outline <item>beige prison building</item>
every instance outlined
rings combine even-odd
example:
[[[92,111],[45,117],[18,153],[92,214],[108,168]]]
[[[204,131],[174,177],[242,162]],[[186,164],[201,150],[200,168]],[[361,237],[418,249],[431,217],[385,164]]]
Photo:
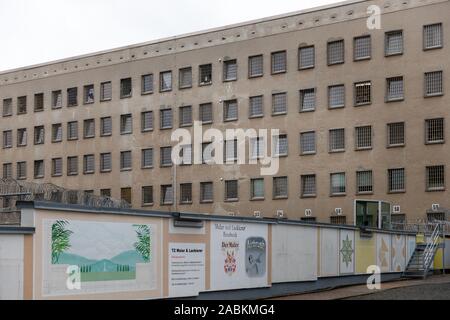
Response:
[[[450,172],[447,165],[450,154],[447,131],[450,112],[450,95],[447,91],[450,74],[450,2],[446,0],[377,1],[351,1],[130,46],[2,72],[0,78],[2,152],[0,158],[4,178],[56,184],[63,187],[126,200],[134,207],[152,210],[245,216],[280,217],[326,222],[383,226],[390,221],[425,219],[431,207],[450,208],[450,199],[446,187]],[[261,176],[260,165],[242,164],[192,164],[192,146],[183,146],[183,164],[175,166],[171,163],[172,132],[180,127],[192,132],[194,121],[203,122],[203,129],[280,129],[279,134],[266,140],[271,153],[279,158],[280,168],[274,176]],[[376,19],[367,24],[371,4],[381,9],[380,28],[376,29]],[[264,143],[253,140],[248,142],[249,155],[260,157]],[[234,141],[226,141],[225,155],[228,159],[235,158]]]

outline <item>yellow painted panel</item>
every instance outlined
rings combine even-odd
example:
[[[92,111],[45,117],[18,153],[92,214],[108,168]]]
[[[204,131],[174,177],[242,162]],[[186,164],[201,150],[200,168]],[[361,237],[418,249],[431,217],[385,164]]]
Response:
[[[376,255],[375,250],[376,252],[376,248],[375,241],[376,236],[374,233],[371,238],[361,238],[359,232],[357,232],[355,238],[355,255],[356,269],[356,273],[367,273],[367,267],[371,265],[375,265],[376,263],[375,259]]]
[[[421,244],[425,243],[425,237],[423,233],[418,233],[416,236],[416,242],[417,244]]]
[[[434,269],[443,269],[443,249],[441,248],[437,250],[434,259]],[[443,244],[443,240],[441,237],[439,240],[439,243]]]

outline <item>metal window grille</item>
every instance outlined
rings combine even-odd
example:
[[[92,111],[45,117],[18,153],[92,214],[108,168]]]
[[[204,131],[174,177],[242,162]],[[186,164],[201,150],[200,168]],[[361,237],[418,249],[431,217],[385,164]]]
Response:
[[[276,136],[274,136],[274,155],[277,156],[287,155],[288,153],[288,142],[287,135],[283,134],[282,135]]]
[[[203,202],[212,202],[213,200],[213,182],[201,182],[200,185],[200,201]]]
[[[237,60],[233,59],[233,60],[224,61],[224,80],[227,81],[232,80],[236,80],[237,78]]]
[[[182,146],[181,147],[181,157],[182,163],[180,163],[184,165],[188,165],[192,164],[192,145],[184,145]]]
[[[405,141],[404,123],[403,122],[400,122],[396,123],[392,123],[388,124],[388,145],[391,146],[400,145],[404,145]]]
[[[153,74],[146,74],[148,75],[143,75],[141,78],[141,92],[142,94],[151,93],[153,92]]]
[[[26,179],[27,174],[26,167],[26,162],[17,162],[17,179]]]
[[[443,142],[444,140],[444,119],[442,118],[437,118],[433,119],[429,119],[425,120],[426,126],[426,142],[428,143]]]
[[[44,109],[44,95],[43,93],[39,93],[34,95],[34,111],[36,112],[45,110]]]
[[[332,152],[341,151],[345,150],[345,129],[341,128],[339,129],[333,129],[329,130],[329,151]]]
[[[300,90],[300,111],[310,111],[315,110],[316,104],[316,92],[315,88],[309,88],[311,89],[306,89]]]
[[[87,104],[94,103],[94,85],[86,85],[88,86],[84,86],[84,104]]]
[[[132,188],[128,187],[124,188],[121,188],[121,200],[123,200],[130,204],[132,203]]]
[[[224,120],[226,121],[233,120],[237,120],[238,118],[238,105],[237,100],[229,100],[224,102]]]
[[[272,73],[279,73],[286,72],[287,68],[286,62],[287,58],[287,54],[286,51],[282,51],[278,52],[275,52],[271,54],[272,68]]]
[[[111,135],[112,133],[112,118],[110,117],[105,117],[101,118],[101,135],[104,136]]]
[[[200,121],[204,124],[208,123],[212,123],[213,120],[212,103],[203,103],[205,104],[200,104],[199,107]]]
[[[345,225],[347,224],[346,220],[346,216],[330,216],[330,222],[331,224],[340,225]]]
[[[147,148],[149,149],[143,149],[142,152],[142,168],[149,168],[153,167],[153,149],[151,148]]]
[[[3,102],[3,116],[7,116],[12,115],[12,99],[10,98],[8,99],[4,99]]]
[[[303,69],[312,68],[315,66],[315,47],[313,46],[309,46],[307,47],[303,47],[299,48],[299,69]]]
[[[153,204],[153,187],[151,186],[143,186],[142,189],[142,204],[144,205]]]
[[[228,180],[226,181],[225,182],[225,200],[234,200],[238,199],[238,181],[236,180]]]
[[[52,92],[52,108],[54,109],[61,108],[62,106],[62,92],[61,90],[57,90]]]
[[[100,97],[101,101],[105,101],[113,99],[112,98],[112,83],[110,82],[102,82],[100,88]]]
[[[330,175],[330,193],[333,195],[345,194],[346,192],[346,184],[345,173],[334,173]]]
[[[264,157],[266,149],[265,146],[265,142],[264,137],[256,137],[250,139],[250,155],[251,159],[258,159]]]
[[[263,74],[263,55],[256,55],[258,56],[253,56],[249,57],[249,77],[253,77],[262,76]]]
[[[131,151],[122,151],[120,154],[120,169],[123,170],[128,170],[132,168],[132,155]]]
[[[360,193],[369,193],[373,192],[373,183],[372,172],[373,171],[370,170],[366,171],[361,171],[357,172],[357,177],[356,175],[357,181],[357,192]]]
[[[405,169],[403,168],[399,168],[397,169],[390,169],[388,170],[389,192],[395,192],[404,191],[405,189]]]
[[[61,176],[62,174],[62,167],[63,163],[62,158],[56,158],[52,159],[52,176]]]
[[[365,82],[355,83],[354,87],[355,93],[355,105],[361,105],[370,104],[371,102],[371,83],[372,82],[369,81]]]
[[[111,189],[100,189],[100,195],[103,197],[111,197]]]
[[[52,142],[58,142],[62,141],[62,124],[53,124],[52,127]]]
[[[335,41],[329,42],[327,48],[328,48],[327,52],[328,62],[329,65],[343,63],[344,61],[344,40],[337,40],[339,41]]]
[[[179,108],[179,116],[180,126],[185,126],[192,125],[192,107],[190,106],[184,106]]]
[[[171,151],[172,153],[172,147],[168,146],[170,147],[161,147],[160,150],[161,166],[171,166],[172,164]]]
[[[90,173],[94,173],[95,171],[95,158],[93,154],[89,154],[91,155],[84,155],[83,168],[85,174]]]
[[[276,198],[284,198],[288,197],[288,178],[286,177],[274,177],[273,180],[273,197]]]
[[[440,95],[443,94],[443,72],[441,71],[434,71],[436,72],[431,72],[425,73],[425,95],[428,96]]]
[[[359,127],[355,127],[356,144],[356,149],[364,149],[371,148],[372,146],[372,127],[370,126],[363,126]]]
[[[37,144],[44,144],[44,136],[45,132],[44,130],[44,126],[37,126],[36,128],[35,126],[34,137],[34,143]]]
[[[34,177],[37,178],[43,178],[44,176],[44,160],[35,160],[34,163]]]
[[[435,166],[430,166],[426,167],[426,182],[427,190],[430,191],[437,190],[441,190],[445,188],[445,175],[444,166],[442,165],[439,165]]]
[[[67,158],[67,175],[77,175],[78,173],[78,157],[76,156],[71,156]]]
[[[127,78],[125,79],[121,79],[120,82],[120,88],[121,98],[124,98],[131,97],[132,93],[132,80],[131,78]]]
[[[93,119],[86,119],[88,120],[84,120],[84,137],[87,138],[94,137],[95,135],[95,120]]]
[[[182,183],[184,184],[180,184],[180,203],[191,203],[192,201],[192,184],[190,183]]]
[[[345,107],[345,86],[343,85],[332,85],[334,86],[329,86],[328,91],[328,100],[329,108]]]
[[[23,129],[18,129],[17,133],[18,137],[17,136],[18,141],[17,142],[18,146],[26,146],[27,144],[27,129],[25,128],[21,128]]]
[[[316,175],[314,174],[310,174],[308,175],[302,175],[301,178],[301,187],[302,185],[301,193],[302,197],[315,196],[316,194]]]
[[[6,130],[8,131],[3,131],[3,148],[11,148],[13,143],[12,138],[12,131],[10,130]]]
[[[146,112],[141,112],[141,130],[142,132],[149,131],[153,130],[153,111],[144,111]]]
[[[67,89],[67,105],[70,107],[77,106],[78,102],[78,88],[74,87],[76,88],[71,88]]]
[[[278,93],[272,95],[272,113],[275,114],[282,114],[287,112],[287,94],[285,93]]]
[[[179,87],[182,88],[188,88],[192,87],[192,68],[190,67],[186,67],[188,68],[183,68],[179,70]]]
[[[423,27],[424,47],[426,49],[438,48],[442,47],[443,43],[442,23],[438,23],[438,24],[427,25]]]
[[[172,71],[166,71],[160,73],[160,90],[161,92],[168,91],[172,90]]]
[[[19,114],[23,114],[27,112],[27,98],[26,96],[22,96],[17,98],[17,113]]]
[[[173,189],[172,185],[161,185],[161,204],[163,205],[168,204],[172,204],[173,202]]]
[[[100,155],[100,167],[102,172],[109,171],[111,170],[112,166],[112,160],[111,153],[103,153],[101,154]]]
[[[403,77],[399,76],[401,77],[396,77],[388,78],[387,81],[387,100],[390,101],[400,100],[404,98],[404,86]]]
[[[264,180],[263,178],[260,178],[256,179],[251,179],[251,198],[254,199],[260,199],[264,198]]]
[[[316,152],[316,136],[314,131],[310,131],[312,132],[304,132],[300,134],[300,146],[301,154],[311,154]]]
[[[200,65],[199,68],[199,77],[200,77],[199,81],[200,85],[204,85],[211,84],[212,82],[212,64],[206,64],[204,65]]]
[[[229,141],[225,141],[225,160],[226,162],[233,161],[237,160],[237,154],[238,150],[237,145],[237,140],[227,140]]]
[[[172,120],[173,118],[172,113],[172,109],[162,109],[164,110],[160,110],[160,128],[163,129],[172,128]]]
[[[206,143],[202,143],[202,163],[208,163],[213,160],[213,153],[214,153],[211,149],[212,143],[210,142],[204,142]]]
[[[263,114],[263,96],[261,95],[259,96],[254,96],[249,98],[250,109],[249,116],[251,117],[255,117],[262,116]]]
[[[371,57],[371,36],[369,35],[367,36],[363,36],[354,38],[354,59],[357,60],[367,59]]]
[[[3,164],[3,179],[11,179],[12,177],[13,172],[12,171],[12,163],[7,163]]]
[[[121,115],[121,121],[120,123],[121,127],[121,131],[120,129],[121,134],[127,134],[132,133],[132,115],[130,114],[124,114],[126,115]]]
[[[387,32],[385,35],[385,55],[391,55],[402,54],[403,52],[403,31],[399,30],[401,31],[397,31]]]

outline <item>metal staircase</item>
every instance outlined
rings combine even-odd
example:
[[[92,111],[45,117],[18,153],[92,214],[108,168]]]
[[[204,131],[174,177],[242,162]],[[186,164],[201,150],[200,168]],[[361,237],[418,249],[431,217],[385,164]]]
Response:
[[[432,271],[430,269],[434,259],[437,250],[440,246],[441,228],[441,224],[437,223],[431,223],[430,226],[432,231],[431,235],[426,243],[422,244],[417,244],[415,250],[408,263],[403,274],[403,277],[414,278],[426,278]]]

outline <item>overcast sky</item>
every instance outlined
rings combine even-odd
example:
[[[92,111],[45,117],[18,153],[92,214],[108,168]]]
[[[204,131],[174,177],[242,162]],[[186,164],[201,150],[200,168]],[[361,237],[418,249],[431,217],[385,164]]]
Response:
[[[337,2],[338,0],[167,0],[160,1],[150,0],[6,0],[0,0],[0,39],[1,43],[0,60],[0,71],[93,52],[157,39],[205,29],[269,16]]]

